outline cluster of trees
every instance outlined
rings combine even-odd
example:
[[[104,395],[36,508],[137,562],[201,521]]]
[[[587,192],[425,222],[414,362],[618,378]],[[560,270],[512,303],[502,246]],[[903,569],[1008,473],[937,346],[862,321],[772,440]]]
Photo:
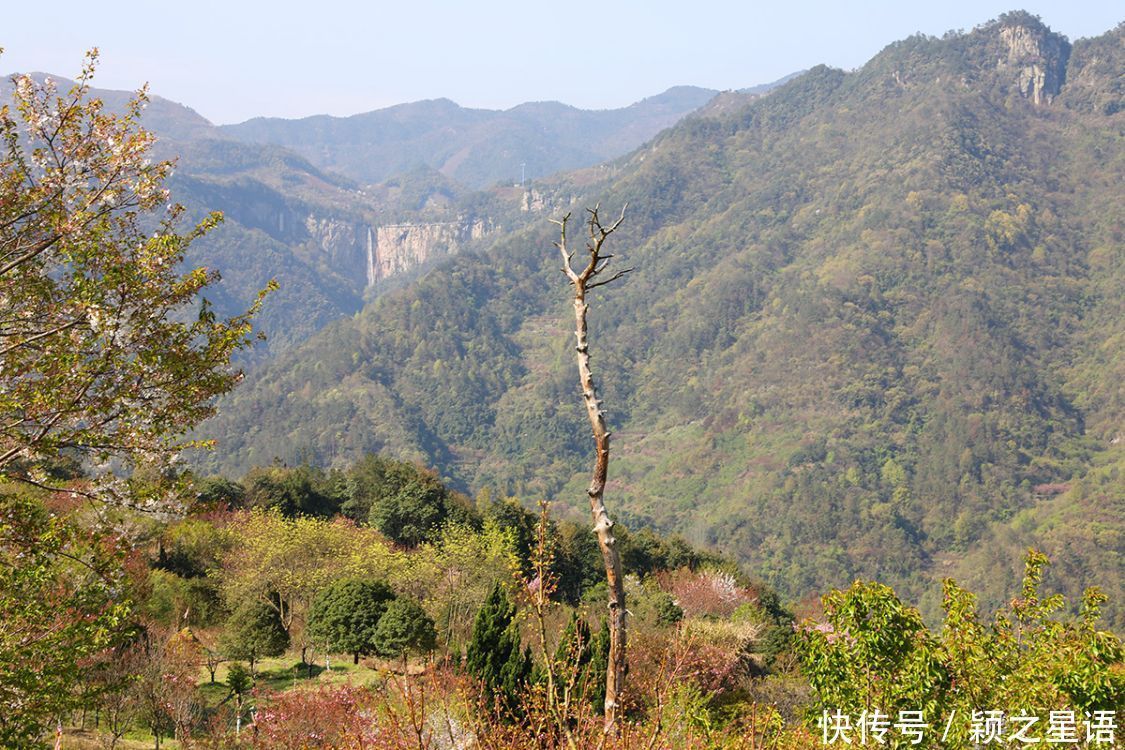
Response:
[[[60,717],[90,726],[114,741],[133,729],[223,747],[287,740],[294,747],[331,747],[358,737],[390,736],[411,711],[430,717],[425,743],[436,743],[440,727],[464,711],[482,718],[470,730],[502,747],[519,747],[532,734],[550,746],[579,746],[599,736],[608,642],[602,586],[595,575],[570,598],[560,584],[568,577],[565,526],[513,503],[478,498],[480,528],[449,520],[427,541],[410,548],[346,517],[284,516],[279,507],[221,508],[203,491],[219,482],[196,480],[194,512],[183,520],[155,523],[142,533],[141,555],[112,585],[133,599],[116,597],[117,610],[105,609],[88,585],[74,606],[99,606],[105,617],[72,624],[110,634],[127,623],[125,634],[89,641],[83,633],[63,630],[48,645],[61,669],[48,673],[40,657],[9,651],[5,689],[55,674],[53,699],[0,719],[6,743],[17,748]],[[1032,555],[1021,595],[989,625],[978,616],[972,596],[950,581],[946,588],[946,625],[937,636],[888,587],[866,581],[824,598],[822,614],[797,630],[772,591],[749,581],[727,562],[700,555],[682,543],[646,532],[622,536],[624,558],[646,574],[628,576],[633,650],[622,740],[660,736],[683,747],[723,747],[741,735],[769,747],[802,746],[822,710],[924,708],[931,716],[966,710],[985,696],[996,704],[1086,711],[1113,710],[1125,700],[1120,640],[1096,625],[1103,595],[1090,591],[1079,619],[1066,616],[1061,597],[1041,594],[1045,559]],[[388,688],[272,692],[321,673],[308,652],[379,657],[371,666],[404,662],[410,654],[433,654],[420,678],[398,666]],[[43,596],[43,576],[54,582],[75,574],[62,569],[54,547],[45,547],[38,567],[28,562],[24,579],[40,578],[40,589],[20,588],[1,603],[14,622],[29,622],[60,602],[46,597],[37,616],[20,597]],[[289,653],[301,661],[261,670],[262,660]],[[39,526],[38,538],[47,538],[48,517],[25,512],[21,517]],[[325,727],[325,717],[349,715],[360,706],[367,721],[350,718]],[[272,466],[276,478],[309,471]],[[238,732],[254,708],[255,733]],[[86,644],[88,659],[74,659],[73,645]],[[73,536],[61,535],[57,545],[79,544]]]
[[[556,718],[599,715],[604,695],[610,631],[604,613],[605,588],[596,544],[576,544],[589,530],[529,512],[513,499],[499,501],[483,496],[462,515],[426,532],[429,540],[410,547],[340,513],[328,518],[284,514],[257,483],[186,479],[192,513],[180,520],[156,521],[128,511],[136,536],[128,565],[117,574],[117,608],[80,624],[84,629],[102,628],[103,638],[86,642],[87,652],[59,652],[59,643],[70,646],[83,635],[62,630],[51,644],[66,669],[57,676],[71,681],[33,715],[19,712],[0,720],[13,737],[34,737],[50,721],[66,720],[106,734],[114,742],[134,727],[185,742],[209,732],[238,732],[253,708],[266,718],[278,698],[266,686],[316,678],[339,655],[405,676],[410,655],[426,656],[427,672],[448,669],[470,681],[461,686],[501,725],[521,726],[530,695],[552,695],[549,709]],[[788,651],[788,642],[770,643],[763,635],[769,629],[787,630],[791,616],[768,590],[745,579],[729,561],[699,553],[681,541],[646,532],[631,535],[621,529],[622,554],[637,571],[627,581],[636,630],[653,640],[641,652],[675,641],[685,611],[720,628],[743,628],[749,612],[754,623],[750,637],[711,644],[709,673],[725,676],[707,687],[730,689],[739,678],[768,673],[773,655]],[[322,492],[327,475],[307,468],[270,467],[277,498],[301,505]],[[28,681],[48,677],[24,655],[13,655],[10,686],[23,674]],[[418,476],[426,473],[382,458],[362,462]],[[349,483],[377,507],[383,494]],[[351,468],[339,474],[356,479]]]
[[[495,582],[529,571],[540,519],[515,498],[493,498],[487,491],[474,499],[446,488],[433,474],[412,464],[371,455],[343,469],[328,471],[307,467],[274,466],[252,470],[239,482],[213,477],[193,480],[191,486],[196,512],[185,519],[150,529],[153,549],[145,611],[171,626],[213,627],[238,607],[255,600],[274,611],[282,628],[306,648],[317,644],[307,633],[317,601],[343,580],[381,582],[429,606],[444,643],[464,643],[476,608]],[[558,599],[574,606],[604,589],[602,556],[586,525],[548,518],[545,522],[553,540],[552,561]],[[622,526],[616,532],[623,561],[629,572],[643,579],[666,570],[711,568],[737,570],[732,560],[693,548],[681,538],[662,536],[648,529],[632,532]]]
[[[338,651],[351,652],[357,664],[361,655],[374,654],[387,658],[400,657],[404,659],[410,651],[429,652],[435,647],[436,637],[433,620],[416,600],[396,596],[387,584],[359,579],[342,579],[334,582],[315,599],[310,610],[307,635],[311,641],[324,643],[326,652]]]
[[[366,456],[352,465],[328,471],[308,466],[289,467],[278,465],[250,470],[240,482],[213,476],[194,480],[192,494],[201,511],[238,513],[238,521],[215,525],[199,515],[171,525],[154,534],[157,551],[153,565],[164,589],[175,588],[177,598],[190,605],[192,623],[207,622],[223,602],[260,598],[276,608],[287,630],[334,577],[368,573],[378,576],[400,577],[406,560],[438,554],[465,561],[477,554],[482,565],[496,563],[499,568],[482,580],[491,581],[514,566],[526,570],[534,545],[538,518],[515,498],[494,498],[487,491],[474,499],[448,488],[429,470],[382,456]],[[629,571],[643,578],[658,571],[708,566],[734,569],[731,559],[696,549],[679,537],[660,535],[647,528],[632,532],[622,526],[617,533],[623,561]],[[558,594],[573,605],[603,579],[603,565],[598,547],[585,525],[565,519],[550,519],[551,533],[557,540],[553,563],[558,575]],[[510,555],[502,561],[500,550],[510,542]],[[157,606],[171,612],[175,608],[162,599]]]
[[[1119,710],[1125,703],[1121,640],[1097,627],[1102,593],[1089,591],[1080,618],[1065,615],[1062,597],[1041,593],[1045,556],[1032,552],[1020,595],[989,624],[977,611],[974,597],[950,580],[945,587],[946,622],[940,633],[927,630],[917,610],[902,603],[890,588],[867,580],[825,596],[821,613],[793,629],[791,613],[773,614],[778,604],[732,573],[711,568],[659,572],[643,582],[630,578],[633,655],[621,734],[607,746],[625,748],[639,741],[694,748],[807,747],[821,733],[815,723],[826,711],[855,716],[875,708],[894,718],[899,710],[923,711],[931,728],[953,715],[952,741],[970,745],[968,718],[979,705],[1014,707],[1026,715],[1069,710],[1080,716]],[[533,554],[531,570],[497,582],[480,598],[464,645],[452,649],[436,641],[433,622],[416,602],[383,583],[339,578],[319,595],[309,616],[310,631],[339,634],[335,648],[398,660],[409,650],[442,654],[415,677],[403,668],[386,672],[380,687],[332,687],[331,683],[279,693],[252,687],[253,676],[235,664],[228,670],[223,703],[207,705],[194,682],[206,648],[191,630],[172,630],[164,642],[148,640],[147,656],[122,668],[165,677],[134,683],[134,711],[114,710],[121,693],[107,690],[95,702],[104,721],[129,719],[159,732],[220,747],[337,747],[364,741],[378,748],[439,747],[451,732],[500,748],[582,747],[604,741],[601,713],[610,635],[598,608],[566,606],[555,598],[550,564]],[[286,641],[276,611],[259,604],[260,632]],[[765,653],[777,625],[790,634],[770,665]],[[250,704],[255,708],[255,732],[238,734],[236,721]],[[910,746],[910,737],[891,731],[890,746]],[[149,694],[160,696],[162,710],[146,708]],[[300,672],[286,669],[281,681],[286,688]],[[421,557],[428,553],[421,547],[402,554]],[[1046,721],[1033,734],[1045,741]]]
[[[388,658],[405,658],[409,652],[428,653],[436,646],[436,633],[433,620],[415,599],[399,596],[383,582],[361,579],[337,579],[325,587],[311,603],[304,626],[305,652],[312,643],[322,648],[326,661],[331,653],[351,653],[357,665],[361,656],[372,655]],[[277,606],[262,600],[251,599],[235,609],[225,623],[217,650],[219,657],[247,661],[252,675],[257,661],[264,657],[282,656],[291,646],[290,630],[283,623]],[[280,595],[273,591],[271,598],[278,603]]]

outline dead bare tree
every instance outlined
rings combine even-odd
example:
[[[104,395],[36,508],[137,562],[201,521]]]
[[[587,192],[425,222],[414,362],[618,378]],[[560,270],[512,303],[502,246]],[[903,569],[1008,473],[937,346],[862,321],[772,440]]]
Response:
[[[626,606],[621,562],[612,528],[613,524],[606,510],[603,497],[608,471],[610,436],[590,368],[587,320],[588,309],[587,294],[593,289],[613,282],[633,269],[625,269],[595,281],[607,268],[613,255],[603,253],[603,242],[623,223],[626,205],[622,209],[619,219],[607,226],[602,224],[598,206],[588,210],[587,262],[581,271],[575,271],[572,265],[574,253],[567,248],[567,224],[571,215],[551,221],[560,226],[560,241],[555,243],[563,259],[563,270],[574,289],[575,332],[578,368],[584,403],[595,441],[596,455],[592,479],[587,491],[596,534],[604,561],[609,592],[610,642],[605,699],[605,731],[607,735],[617,734],[620,697],[624,689],[627,668],[626,653]]]

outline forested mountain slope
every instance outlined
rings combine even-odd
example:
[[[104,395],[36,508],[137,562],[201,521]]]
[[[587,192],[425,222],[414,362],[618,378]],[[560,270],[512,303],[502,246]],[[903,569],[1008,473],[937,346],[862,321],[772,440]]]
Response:
[[[631,206],[613,251],[634,272],[594,300],[591,317],[594,364],[616,438],[608,497],[627,522],[675,530],[741,558],[759,575],[794,598],[863,575],[893,584],[934,611],[938,577],[955,574],[994,600],[1012,587],[1022,548],[1034,542],[1054,557],[1056,582],[1071,591],[1099,583],[1121,603],[1125,451],[1125,247],[1122,236],[1124,27],[1072,46],[1026,13],[1010,13],[967,34],[911,38],[892,45],[854,73],[818,67],[757,102],[691,118],[615,164],[610,177],[587,185],[574,205]],[[378,449],[425,461],[462,486],[553,498],[581,510],[590,444],[576,389],[568,297],[546,217],[528,230],[499,237],[484,254],[462,254],[408,288],[385,296],[249,377],[205,429],[221,446],[201,463],[231,473],[274,459],[335,464]]]
[[[225,213],[225,223],[193,245],[189,262],[218,269],[224,280],[208,293],[219,314],[242,312],[271,278],[280,282],[259,317],[270,338],[250,356],[260,360],[300,342],[330,322],[354,314],[394,276],[397,285],[442,257],[476,246],[487,234],[522,226],[528,217],[519,208],[533,200],[524,190],[476,191],[452,179],[471,167],[495,163],[503,152],[518,181],[521,160],[531,166],[528,177],[548,171],[586,166],[627,152],[711,99],[716,92],[694,87],[679,87],[618,110],[590,112],[556,103],[528,103],[504,113],[462,109],[449,102],[420,102],[349,118],[311,118],[299,121],[259,119],[233,129],[216,127],[189,107],[151,95],[142,122],[158,137],[154,155],[178,160],[171,186],[173,200],[185,204],[193,221],[216,209]],[[348,147],[397,156],[358,183],[346,175],[357,156],[347,152],[338,160],[318,158],[326,151],[340,151],[338,128],[306,127],[323,121],[344,127]],[[449,159],[450,133],[476,122],[465,154],[455,159],[464,169],[437,171]],[[92,89],[110,110],[123,110],[132,92]],[[273,142],[273,132],[301,132],[293,150]],[[60,94],[65,94],[74,81],[35,72],[33,78],[54,80]],[[0,101],[10,98],[11,77],[0,80]],[[578,148],[596,134],[597,146]],[[768,85],[753,90],[763,94]]]
[[[361,192],[349,179],[318,169],[302,157],[279,146],[239,142],[227,136],[191,108],[151,94],[141,124],[156,135],[154,157],[176,160],[176,170],[169,184],[172,199],[187,207],[186,221],[199,221],[210,211],[221,210],[226,218],[222,225],[191,245],[188,262],[219,270],[223,278],[207,295],[221,315],[243,312],[271,278],[281,284],[258,318],[270,334],[269,342],[254,351],[258,359],[302,340],[331,321],[359,311],[369,286],[367,234],[381,224],[408,221],[473,220],[473,210],[457,203],[466,192],[438,176],[427,174],[402,175],[392,184]],[[93,88],[90,93],[113,111],[123,111],[133,93]],[[60,95],[65,95],[75,82],[56,76],[34,72],[33,78],[53,80]],[[0,81],[0,100],[8,101],[12,82],[9,77]]]

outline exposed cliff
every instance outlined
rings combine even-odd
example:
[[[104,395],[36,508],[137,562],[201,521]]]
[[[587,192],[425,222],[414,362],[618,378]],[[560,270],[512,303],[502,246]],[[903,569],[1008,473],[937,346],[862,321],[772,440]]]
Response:
[[[309,214],[305,221],[305,226],[316,247],[323,253],[323,258],[334,270],[362,288],[368,288],[387,278],[412,270],[432,260],[459,252],[470,242],[485,237],[492,229],[491,220],[459,218],[450,222],[404,223],[377,225]]]
[[[353,287],[360,291],[370,283],[365,276],[367,268],[366,257],[364,250],[369,227],[366,223],[335,217],[324,216],[310,213],[304,219],[304,228],[320,256],[320,260],[348,280]]]
[[[1023,14],[1012,14],[1009,22],[1001,21],[998,35],[1006,53],[997,60],[997,68],[1014,81],[1020,94],[1036,104],[1050,104],[1059,93],[1065,79],[1067,63],[1071,47],[1065,37],[1052,32],[1036,20],[1025,18]]]
[[[192,217],[201,218],[203,210],[222,209],[226,219],[222,226],[193,245],[190,261],[222,270],[222,283],[212,291],[213,300],[223,312],[242,310],[252,294],[274,278],[281,288],[269,298],[260,319],[270,347],[256,349],[257,356],[275,353],[301,341],[334,320],[355,314],[362,306],[369,290],[377,283],[412,270],[434,259],[458,252],[490,231],[493,221],[473,218],[478,212],[448,213],[454,220],[440,223],[394,221],[397,203],[341,187],[318,202],[250,178],[218,179],[210,175],[178,175],[173,184],[173,196],[191,207]]]
[[[482,238],[492,230],[491,223],[482,219],[468,220],[460,219],[453,222],[406,224],[392,224],[368,229],[366,240],[366,279],[369,287],[381,280],[410,270],[441,256],[453,254],[464,248],[467,243]]]
[[[432,259],[458,252],[469,242],[484,237],[492,228],[491,220],[459,216],[450,222],[399,222],[384,224],[366,216],[361,204],[339,212],[291,198],[252,179],[225,183],[189,178],[180,182],[205,204],[223,206],[227,219],[267,235],[273,241],[291,246],[303,260],[337,277],[357,294],[379,281],[412,269]]]
[[[1103,115],[1112,115],[1125,109],[1125,21],[1114,29],[1098,37],[1076,41],[1068,64],[1066,84],[1062,92],[1061,103],[1070,108]]]

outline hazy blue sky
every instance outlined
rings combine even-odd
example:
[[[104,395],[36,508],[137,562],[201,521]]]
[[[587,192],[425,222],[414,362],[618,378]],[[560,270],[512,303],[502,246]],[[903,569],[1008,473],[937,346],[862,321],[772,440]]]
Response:
[[[199,0],[96,2],[9,3],[0,26],[0,71],[44,71],[73,76],[87,47],[100,46],[102,57],[97,86],[131,89],[148,80],[154,93],[185,103],[217,123],[235,122],[257,115],[296,117],[319,113],[350,114],[417,99],[448,97],[465,106],[505,108],[523,101],[553,99],[584,107],[617,107],[682,83],[724,89],[752,86],[822,62],[842,68],[856,68],[891,42],[919,31],[937,36],[950,29],[968,29],[1018,6],[1015,1],[969,0],[847,2],[840,0],[781,0],[777,2],[715,2],[710,0],[567,2],[480,0],[474,2],[317,0],[258,2]],[[1117,1],[1029,0],[1022,5],[1071,40],[1108,31],[1125,18],[1125,4]]]

